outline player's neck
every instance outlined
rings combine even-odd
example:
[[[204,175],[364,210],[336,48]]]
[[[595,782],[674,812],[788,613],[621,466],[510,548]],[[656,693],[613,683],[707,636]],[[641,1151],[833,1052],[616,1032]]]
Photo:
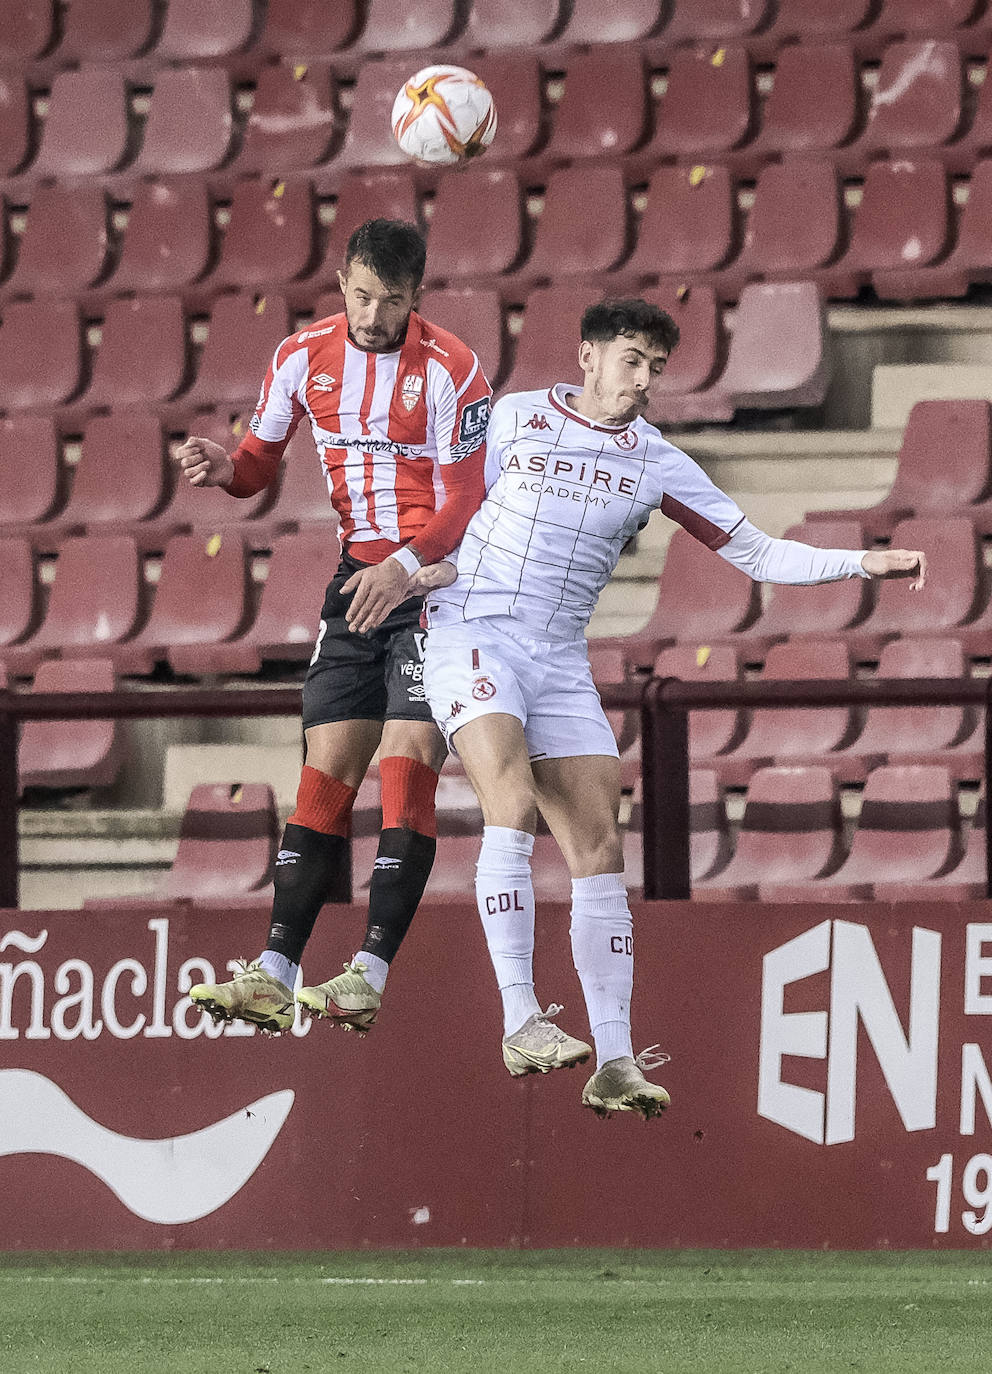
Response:
[[[578,392],[566,392],[564,398],[567,405],[593,424],[614,428],[619,428],[629,424],[636,418],[636,414],[616,415],[608,412],[584,389]]]

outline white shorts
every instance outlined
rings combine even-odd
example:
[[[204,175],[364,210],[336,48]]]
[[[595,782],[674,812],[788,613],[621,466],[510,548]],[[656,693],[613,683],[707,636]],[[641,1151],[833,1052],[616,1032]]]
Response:
[[[424,658],[424,686],[433,715],[453,752],[456,732],[465,724],[486,714],[510,714],[521,720],[531,760],[591,755],[618,756],[617,744],[593,682],[585,641],[550,642],[535,640],[483,618],[467,623],[429,629]]]

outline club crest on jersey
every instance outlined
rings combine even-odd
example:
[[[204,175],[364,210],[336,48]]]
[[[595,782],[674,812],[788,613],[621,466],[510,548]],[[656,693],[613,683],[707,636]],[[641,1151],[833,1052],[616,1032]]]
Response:
[[[473,698],[478,701],[485,701],[491,699],[496,693],[496,687],[487,676],[480,676],[474,680],[472,691]]]
[[[525,428],[530,428],[536,431],[546,430],[550,430],[551,426],[546,417],[535,412],[532,417],[522,426]]]
[[[613,436],[614,440],[618,447],[625,451],[629,451],[635,448],[638,442],[638,435],[632,430],[629,429]]]
[[[314,377],[311,384],[315,391],[329,392],[334,389],[337,383],[337,379],[330,375],[321,373]]]
[[[407,412],[412,412],[420,400],[424,385],[424,379],[421,375],[411,373],[404,376],[401,392],[402,403]]]

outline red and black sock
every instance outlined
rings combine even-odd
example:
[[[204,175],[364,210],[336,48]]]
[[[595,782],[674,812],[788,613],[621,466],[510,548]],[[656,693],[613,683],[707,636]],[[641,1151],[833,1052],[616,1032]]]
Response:
[[[388,757],[380,761],[383,821],[378,852],[370,882],[368,922],[362,950],[390,964],[407,932],[422,896],[433,865],[436,848],[435,795],[438,778],[433,770],[419,761],[404,757]]]

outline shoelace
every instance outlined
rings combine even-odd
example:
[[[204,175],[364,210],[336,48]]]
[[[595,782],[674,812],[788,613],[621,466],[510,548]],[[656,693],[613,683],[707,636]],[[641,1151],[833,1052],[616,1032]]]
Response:
[[[644,1072],[648,1072],[670,1062],[671,1056],[664,1052],[657,1054],[653,1053],[659,1050],[658,1044],[647,1047],[636,1055],[634,1061],[636,1066]]]
[[[567,1039],[565,1033],[557,1026],[552,1024],[554,1018],[558,1016],[564,1009],[563,1004],[551,1003],[545,1011],[538,1014],[536,1024],[546,1026],[551,1030],[555,1032],[560,1039]]]

